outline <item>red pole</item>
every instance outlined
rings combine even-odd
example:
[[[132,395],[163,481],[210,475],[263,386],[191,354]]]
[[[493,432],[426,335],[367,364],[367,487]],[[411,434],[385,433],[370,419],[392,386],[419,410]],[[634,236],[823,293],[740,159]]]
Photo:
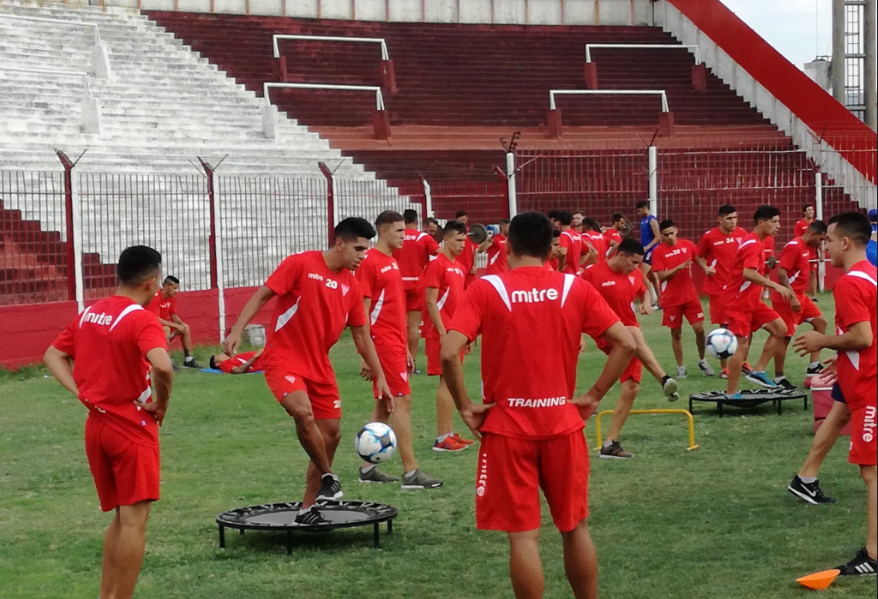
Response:
[[[318,166],[325,177],[327,182],[327,199],[328,221],[328,236],[327,247],[332,244],[335,226],[334,219],[334,188],[332,171],[327,166],[325,163],[319,161]]]
[[[218,288],[218,272],[217,259],[216,236],[215,203],[215,195],[213,175],[215,169],[208,163],[199,157],[199,161],[204,169],[207,179],[207,191],[209,202],[209,212],[210,216],[209,225],[209,249],[210,271],[210,284],[212,290]]]
[[[72,169],[75,165],[63,151],[59,150],[55,150],[57,156],[61,162],[64,168],[65,208],[66,232],[67,279],[68,301],[76,301],[75,255],[74,246],[74,237],[75,233],[73,219]]]

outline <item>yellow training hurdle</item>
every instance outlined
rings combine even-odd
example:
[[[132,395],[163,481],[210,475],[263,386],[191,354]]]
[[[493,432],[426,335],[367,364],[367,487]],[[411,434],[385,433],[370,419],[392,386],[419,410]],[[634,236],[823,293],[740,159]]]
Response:
[[[694,420],[690,412],[682,409],[652,409],[648,410],[631,410],[630,415],[651,414],[680,414],[685,415],[688,421],[689,439],[689,446],[686,451],[691,451],[700,447],[695,443]],[[602,448],[601,418],[606,415],[611,415],[615,412],[612,410],[606,410],[597,414],[595,427],[597,439],[597,449]]]

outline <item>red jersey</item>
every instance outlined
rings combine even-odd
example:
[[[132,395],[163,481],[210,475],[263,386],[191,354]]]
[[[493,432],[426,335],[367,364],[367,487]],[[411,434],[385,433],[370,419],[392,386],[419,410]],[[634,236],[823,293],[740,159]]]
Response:
[[[559,261],[556,257],[548,260],[544,264],[546,269],[550,271],[558,271],[559,267]]]
[[[697,256],[704,259],[710,267],[715,268],[716,274],[705,279],[704,290],[709,296],[721,296],[728,282],[731,270],[734,264],[738,248],[747,234],[745,229],[738,227],[729,234],[724,233],[719,227],[715,227],[706,233],[700,241],[697,250]]]
[[[876,305],[878,305],[878,275],[875,267],[867,261],[861,261],[837,281],[833,289],[836,305],[836,319],[837,333],[841,335],[849,331],[855,323],[870,322],[873,338],[870,347],[860,351],[839,352],[837,364],[838,381],[845,399],[852,410],[864,405],[876,405],[878,366],[878,329],[876,329]]]
[[[471,341],[482,335],[482,386],[485,402],[498,404],[487,416],[481,431],[506,436],[536,440],[563,436],[582,429],[584,424],[576,408],[568,400],[574,396],[581,333],[586,333],[597,339],[619,320],[592,287],[573,275],[547,271],[541,267],[520,267],[501,275],[487,276],[473,283],[463,299],[450,328],[462,333]]]
[[[465,276],[469,276],[472,271],[475,263],[475,253],[478,246],[467,236],[462,253],[456,257],[456,261],[463,271]]]
[[[457,260],[449,260],[445,253],[441,253],[428,265],[425,277],[425,288],[436,288],[438,292],[437,304],[443,324],[447,330],[456,311],[458,304],[464,293],[464,287],[465,271]],[[438,332],[425,308],[424,322],[429,324],[427,335],[434,338],[438,337]]]
[[[677,272],[670,278],[661,283],[661,307],[669,307],[687,304],[693,300],[698,301],[698,293],[692,280],[690,267]],[[683,239],[678,239],[676,245],[670,246],[665,243],[660,243],[653,252],[653,269],[657,272],[671,270],[683,263],[693,260],[697,250],[695,245],[691,241]]]
[[[356,273],[356,277],[360,284],[362,295],[371,299],[370,314],[369,314],[371,335],[377,348],[390,348],[405,352],[407,347],[406,330],[406,307],[405,292],[399,266],[394,258],[374,249],[368,250]]]
[[[605,231],[603,235],[606,240],[608,249],[614,242],[617,246],[622,241],[622,237],[620,232],[614,228],[610,228]]]
[[[563,272],[571,274],[578,274],[580,267],[580,259],[582,251],[582,240],[580,234],[572,230],[562,231],[560,238],[560,246],[567,249],[565,265]]]
[[[493,237],[491,246],[487,250],[488,262],[487,260],[486,274],[502,274],[508,270],[508,263],[506,247],[506,235],[498,234]]]
[[[91,412],[90,416],[98,419],[137,443],[158,444],[158,427],[154,417],[145,413],[134,402],[150,402],[151,392],[149,372],[152,367],[145,357],[149,351],[159,348],[168,350],[164,332],[154,313],[145,309],[129,298],[115,295],[96,302],[75,319],[53,342],[53,347],[74,358],[73,375],[79,393],[78,398]]]
[[[401,249],[393,251],[392,256],[397,261],[402,277],[404,289],[419,289],[422,285],[423,275],[430,258],[439,251],[439,245],[429,234],[413,229],[406,229],[404,243]]]
[[[160,289],[155,295],[147,307],[147,310],[154,313],[161,319],[167,321],[172,321],[172,316],[177,314],[175,298],[171,297],[166,299],[162,297],[162,290]]]
[[[581,276],[594,287],[625,326],[639,326],[635,310],[634,300],[644,294],[647,290],[641,270],[638,269],[628,275],[616,272],[611,269],[608,262],[603,262],[586,269]]]
[[[743,270],[748,269],[756,270],[760,275],[765,276],[766,269],[763,243],[755,233],[749,233],[739,247],[731,270],[726,288],[729,294],[735,294],[732,306],[739,311],[753,311],[760,300],[763,288],[743,279]]]
[[[321,251],[310,251],[287,257],[264,283],[278,296],[272,317],[269,338],[263,358],[267,365],[274,361],[282,361],[302,377],[316,381],[334,381],[334,375],[328,354],[339,338],[345,326],[365,326],[365,314],[359,285],[352,272],[346,269],[335,273],[327,267]]]
[[[601,262],[605,261],[607,257],[608,246],[609,246],[607,239],[600,233],[595,231],[589,231],[583,235],[594,248],[597,253],[596,261]]]
[[[762,243],[764,258],[767,260],[769,257],[775,255],[775,251],[776,247],[774,237],[768,236],[763,239]]]
[[[797,237],[785,245],[782,252],[779,263],[779,267],[784,269],[787,273],[792,290],[798,295],[803,295],[809,287],[810,263],[810,247],[799,237]]]
[[[242,366],[256,355],[256,351],[238,354],[224,361],[219,364],[219,369],[226,374],[231,374],[233,368]],[[246,372],[254,372],[262,370],[262,355],[254,360]]]
[[[797,222],[794,226],[794,237],[800,237],[804,235],[811,223],[803,218]]]

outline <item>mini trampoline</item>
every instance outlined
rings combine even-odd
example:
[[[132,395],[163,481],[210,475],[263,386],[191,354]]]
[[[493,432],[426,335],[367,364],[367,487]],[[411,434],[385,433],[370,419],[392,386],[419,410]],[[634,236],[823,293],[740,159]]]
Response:
[[[286,546],[288,555],[292,553],[293,533],[306,532],[328,532],[336,529],[366,526],[372,525],[374,544],[376,548],[380,546],[380,523],[387,522],[387,534],[393,534],[393,521],[398,514],[398,510],[391,506],[372,502],[343,501],[323,504],[318,509],[329,523],[317,525],[302,525],[295,522],[295,518],[301,506],[301,502],[272,503],[238,508],[220,514],[215,518],[219,528],[219,545],[221,549],[225,548],[225,528],[238,529],[243,536],[245,530],[251,530],[267,532],[286,532]]]
[[[689,396],[689,411],[693,413],[693,406],[695,402],[715,403],[721,419],[724,414],[724,407],[729,406],[741,409],[751,409],[768,402],[775,404],[778,416],[782,414],[782,407],[784,402],[794,400],[803,400],[804,410],[808,409],[808,394],[798,390],[778,390],[760,389],[756,390],[741,390],[742,399],[729,399],[723,391],[717,391],[696,393]]]

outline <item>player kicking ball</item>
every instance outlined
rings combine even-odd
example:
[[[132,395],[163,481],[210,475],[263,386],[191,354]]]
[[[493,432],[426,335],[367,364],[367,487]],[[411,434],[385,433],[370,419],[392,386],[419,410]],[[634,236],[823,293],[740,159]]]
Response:
[[[363,260],[356,272],[356,277],[361,286],[365,311],[368,315],[368,325],[388,386],[394,397],[393,428],[398,440],[398,446],[404,469],[402,489],[438,488],[444,483],[419,469],[414,453],[411,422],[411,391],[409,379],[414,367],[412,356],[407,346],[406,309],[406,292],[399,265],[392,255],[409,243],[403,216],[394,211],[385,211],[378,215],[375,223],[378,235],[376,246],[367,251]],[[377,385],[377,376],[363,359],[360,372],[364,379],[372,381],[375,400],[371,420],[389,424],[391,415]],[[398,483],[399,478],[384,473],[373,464],[365,463],[359,468],[359,483]]]
[[[772,206],[761,206],[754,214],[755,229],[744,238],[739,247],[726,289],[727,293],[732,294],[728,314],[729,330],[736,335],[739,347],[729,363],[729,375],[726,396],[731,399],[741,399],[739,384],[742,368],[748,353],[753,333],[761,328],[765,329],[770,336],[754,369],[746,375],[748,381],[769,389],[777,389],[778,385],[767,376],[765,372],[768,362],[784,349],[784,337],[788,328],[777,313],[761,301],[761,289],[774,289],[784,300],[790,300],[795,296],[790,289],[772,281],[766,275],[763,241],[777,234],[780,227],[780,211]]]
[[[552,225],[545,215],[527,211],[512,219],[507,240],[509,272],[484,277],[471,285],[454,316],[441,350],[443,371],[460,415],[475,435],[482,437],[476,479],[476,526],[481,530],[506,531],[510,545],[509,571],[516,599],[543,598],[544,580],[539,552],[540,492],[542,488],[554,522],[562,536],[565,571],[574,596],[581,599],[597,598],[597,557],[587,524],[589,459],[582,421],[591,416],[634,352],[634,339],[599,294],[578,277],[545,269],[552,242]],[[575,397],[576,369],[581,333],[601,339],[611,350],[600,376],[583,396]],[[472,403],[465,386],[460,352],[482,334],[481,366],[484,403]]]
[[[878,388],[876,382],[878,369],[878,271],[867,260],[866,249],[871,233],[870,223],[864,214],[850,212],[838,215],[830,220],[828,231],[828,249],[832,265],[846,272],[836,283],[833,290],[836,304],[836,319],[837,335],[829,336],[816,332],[806,332],[794,341],[794,347],[801,356],[826,348],[839,352],[834,367],[841,393],[850,411],[852,427],[849,462],[858,465],[867,490],[867,543],[850,562],[838,567],[842,575],[875,575],[878,570],[878,494],[876,470],[878,418]]]
[[[277,400],[295,422],[298,439],[311,460],[307,469],[305,494],[296,522],[310,526],[327,522],[317,508],[316,502],[339,500],[343,494],[338,477],[332,470],[332,463],[340,438],[341,400],[328,352],[337,342],[346,325],[350,327],[357,350],[375,375],[378,395],[386,400],[387,412],[392,411],[393,400],[366,324],[362,294],[353,273],[363,259],[376,230],[363,218],[346,218],[335,227],[333,245],[329,250],[304,252],[287,257],[248,301],[223,345],[225,354],[234,355],[245,327],[271,298],[277,297],[269,331],[269,338],[262,360],[267,385]]]
[[[147,524],[152,502],[160,499],[160,454],[158,430],[167,412],[173,374],[164,331],[154,313],[144,309],[158,289],[161,272],[161,255],[150,247],[134,246],[122,251],[117,266],[119,285],[115,295],[98,301],[83,312],[62,332],[45,353],[44,360],[51,374],[83,403],[89,412],[85,427],[85,451],[103,512],[116,512],[104,538],[100,597],[124,599],[132,598],[144,557]]]
[[[691,268],[698,249],[691,241],[678,238],[678,230],[673,220],[665,220],[659,224],[661,238],[661,242],[653,252],[653,269],[660,283],[661,291],[660,303],[663,309],[663,325],[671,330],[673,352],[677,363],[677,379],[685,379],[688,375],[684,362],[682,336],[683,317],[687,319],[695,334],[699,358],[698,367],[708,378],[716,374],[705,359],[704,312],[691,276]]]
[[[648,346],[639,325],[634,306],[636,300],[640,302],[640,314],[652,315],[651,299],[641,269],[644,253],[643,245],[627,237],[619,245],[615,254],[605,262],[587,268],[581,276],[594,287],[621,320],[635,340],[636,350],[619,379],[622,391],[613,413],[612,421],[600,454],[601,458],[628,459],[634,455],[623,449],[619,441],[621,431],[630,414],[634,401],[639,393],[643,366],[651,373],[662,386],[663,391],[671,402],[679,399],[677,382],[664,371]],[[602,340],[597,340],[597,347],[606,353],[610,349]]]

